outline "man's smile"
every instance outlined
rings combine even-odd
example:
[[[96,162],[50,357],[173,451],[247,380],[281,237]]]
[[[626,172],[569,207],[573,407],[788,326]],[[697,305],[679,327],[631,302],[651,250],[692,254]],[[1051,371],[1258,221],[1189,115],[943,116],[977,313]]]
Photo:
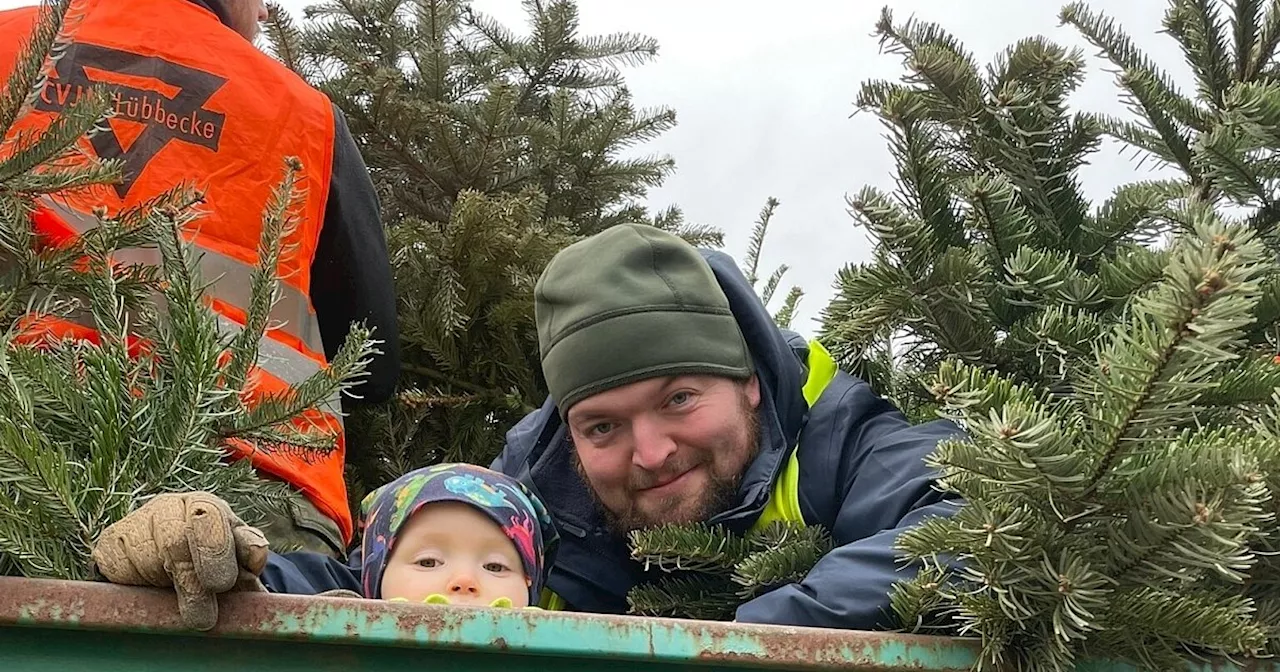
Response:
[[[664,496],[672,494],[680,489],[699,468],[695,466],[676,475],[665,480],[661,481],[650,487],[642,489],[640,492],[646,495],[660,496]]]

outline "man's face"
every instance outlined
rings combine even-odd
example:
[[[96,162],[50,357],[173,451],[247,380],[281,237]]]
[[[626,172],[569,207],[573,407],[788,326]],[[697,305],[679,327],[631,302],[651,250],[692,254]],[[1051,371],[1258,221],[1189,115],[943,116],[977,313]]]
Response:
[[[264,0],[221,0],[229,20],[229,27],[252,43],[258,36],[260,29],[260,22],[266,21],[269,17],[268,9]]]
[[[666,523],[687,523],[705,520],[731,504],[744,470],[758,452],[760,389],[755,376],[745,382],[717,376],[692,375],[644,380],[586,398],[568,410],[567,420],[580,472],[607,513],[613,528],[620,533]]]

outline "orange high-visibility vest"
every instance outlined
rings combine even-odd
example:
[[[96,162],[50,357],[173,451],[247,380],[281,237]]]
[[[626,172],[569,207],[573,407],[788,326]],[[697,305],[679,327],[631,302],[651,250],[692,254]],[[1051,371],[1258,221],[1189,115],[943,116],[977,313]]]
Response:
[[[265,207],[284,174],[284,157],[293,155],[302,161],[300,221],[286,240],[279,268],[281,297],[271,313],[271,327],[261,342],[258,368],[250,372],[246,402],[301,381],[328,365],[309,293],[310,269],[323,221],[333,154],[334,120],[329,99],[220,22],[211,12],[186,0],[74,0],[65,29],[72,41],[53,66],[32,110],[17,122],[9,135],[47,127],[63,109],[93,85],[108,89],[115,109],[107,130],[81,142],[87,152],[124,162],[124,182],[87,193],[42,199],[33,220],[42,244],[59,244],[96,225],[93,209],[101,205],[110,214],[149,201],[183,181],[203,190],[202,214],[185,234],[202,255],[201,272],[206,281],[217,280],[208,292],[222,328],[232,333],[243,327]],[[279,451],[237,440],[227,447],[233,459],[248,458],[256,468],[290,483],[339,525],[345,543],[351,540],[352,526],[343,474],[345,454],[338,396],[303,420],[339,436],[337,449],[322,457]],[[0,74],[7,78],[37,16],[37,7],[0,12]],[[29,339],[77,337],[97,340],[91,325],[41,316],[24,335]],[[113,257],[118,261],[160,261],[156,250],[130,249]]]

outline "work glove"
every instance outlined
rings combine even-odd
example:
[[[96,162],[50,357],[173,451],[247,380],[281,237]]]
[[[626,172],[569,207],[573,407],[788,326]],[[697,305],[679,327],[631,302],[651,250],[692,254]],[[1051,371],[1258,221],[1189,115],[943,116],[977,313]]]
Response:
[[[259,578],[268,557],[268,541],[259,530],[244,523],[221,498],[207,492],[188,492],[158,495],[104,530],[93,547],[92,556],[96,571],[109,582],[126,585],[176,588],[180,616],[187,627],[202,631],[211,629],[217,623],[217,594],[234,590],[266,592]]]

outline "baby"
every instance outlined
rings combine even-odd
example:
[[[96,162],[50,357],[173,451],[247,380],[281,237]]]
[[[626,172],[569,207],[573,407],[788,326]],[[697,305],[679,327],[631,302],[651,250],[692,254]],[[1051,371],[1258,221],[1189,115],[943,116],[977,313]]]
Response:
[[[518,481],[483,467],[451,462],[415,470],[370,493],[362,503],[362,588],[364,597],[385,600],[496,607],[536,607],[545,577],[544,570],[559,539],[544,505]]]

